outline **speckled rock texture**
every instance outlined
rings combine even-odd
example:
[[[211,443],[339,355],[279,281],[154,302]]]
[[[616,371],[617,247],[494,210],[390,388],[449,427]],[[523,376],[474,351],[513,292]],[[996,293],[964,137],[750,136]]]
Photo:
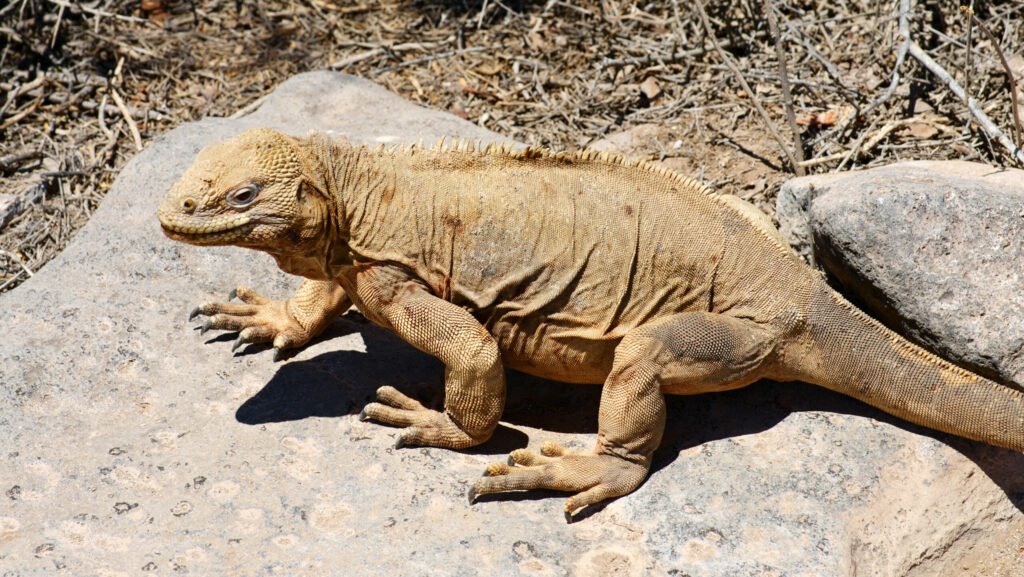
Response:
[[[1000,170],[978,163],[921,161],[903,163],[859,172],[794,179],[784,185],[778,201],[779,226],[795,248],[827,271],[857,300],[889,326],[947,358],[997,380],[1024,386],[1024,170]]]
[[[543,493],[482,498],[475,506],[466,504],[467,483],[512,449],[552,439],[580,449],[593,445],[600,389],[565,385],[512,374],[505,420],[494,440],[474,450],[390,449],[397,431],[357,420],[358,411],[380,384],[389,384],[436,406],[442,401],[441,365],[349,312],[323,336],[284,362],[274,363],[266,348],[230,354],[230,336],[201,335],[185,321],[190,308],[244,283],[282,299],[298,284],[263,255],[235,248],[201,249],[171,242],[161,234],[153,210],[201,147],[250,127],[269,126],[300,134],[314,127],[364,142],[431,141],[444,134],[486,139],[498,137],[454,117],[413,106],[367,81],[331,73],[309,73],[285,82],[255,113],[237,120],[213,119],[182,126],[156,141],[127,166],[98,212],[65,252],[16,290],[0,297],[0,575],[409,576],[533,575],[622,576],[654,575],[799,577],[973,574],[981,546],[998,536],[1005,551],[1016,552],[1024,462],[1022,455],[936,434],[898,422],[860,403],[802,383],[760,383],[740,391],[671,400],[667,433],[650,479],[639,490],[568,526],[562,518],[563,495]],[[1012,555],[984,570],[987,576],[1021,566]]]

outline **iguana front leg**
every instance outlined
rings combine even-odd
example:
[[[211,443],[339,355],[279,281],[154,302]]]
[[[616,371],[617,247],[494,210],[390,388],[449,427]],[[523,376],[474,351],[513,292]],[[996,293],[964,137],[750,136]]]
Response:
[[[202,332],[212,329],[238,331],[239,335],[232,347],[232,351],[247,343],[272,342],[275,349],[274,360],[278,360],[282,349],[302,346],[325,329],[335,318],[349,308],[351,302],[344,290],[336,281],[323,281],[306,279],[288,301],[273,301],[264,298],[250,288],[238,287],[231,292],[229,300],[237,296],[245,304],[208,302],[195,308],[189,316],[189,321],[201,315],[210,317],[202,324]]]
[[[527,450],[517,450],[510,455],[508,464],[496,463],[487,468],[486,477],[477,480],[470,492],[470,503],[480,494],[543,488],[577,493],[565,503],[567,521],[579,509],[606,499],[627,494],[641,485],[648,473],[654,451],[660,444],[665,424],[666,410],[663,391],[690,394],[734,388],[748,384],[762,375],[765,361],[773,350],[773,332],[753,321],[716,314],[695,312],[675,315],[636,329],[627,334],[616,348],[613,366],[602,391],[597,445],[591,453],[570,453],[555,444],[544,444],[539,455]]]
[[[369,319],[391,329],[400,337],[418,349],[441,360],[445,366],[445,409],[443,413],[428,409],[391,387],[378,389],[378,402],[367,404],[362,413],[362,418],[404,428],[395,446],[422,445],[456,449],[477,445],[489,439],[497,425],[504,407],[505,393],[505,377],[497,344],[485,328],[464,309],[434,296],[422,282],[398,267],[377,265],[361,269],[350,277],[357,303]]]

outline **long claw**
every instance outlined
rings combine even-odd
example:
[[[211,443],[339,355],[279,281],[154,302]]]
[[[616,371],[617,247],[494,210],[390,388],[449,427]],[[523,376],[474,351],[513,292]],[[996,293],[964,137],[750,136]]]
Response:
[[[213,322],[212,320],[208,320],[202,325],[201,330],[201,334],[204,334],[212,328]]]
[[[278,347],[274,347],[273,359],[271,359],[275,362],[279,362],[282,357],[282,349]]]
[[[476,493],[475,488],[471,486],[467,494],[468,505],[472,505],[475,504],[476,499],[478,495]]]
[[[572,524],[574,520],[572,513],[568,511],[564,512],[565,519],[567,524]]]
[[[240,335],[234,342],[231,348],[231,351],[234,352],[246,342]]]
[[[187,320],[192,321],[198,316],[202,314],[201,307],[195,307],[190,313]]]
[[[366,411],[365,407],[363,410],[361,410],[358,416],[359,420],[365,422],[370,420],[370,418]]]
[[[400,449],[406,446],[406,440],[404,435],[399,435],[394,444],[392,449]]]
[[[237,288],[232,288],[228,295],[228,302],[237,298]]]

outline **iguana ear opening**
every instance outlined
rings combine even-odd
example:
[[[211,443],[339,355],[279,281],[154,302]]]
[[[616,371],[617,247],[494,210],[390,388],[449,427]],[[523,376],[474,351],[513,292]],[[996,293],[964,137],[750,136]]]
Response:
[[[307,196],[312,195],[318,196],[322,200],[328,200],[329,198],[325,192],[307,177],[302,177],[299,181],[296,193],[296,198],[299,203],[305,201]]]

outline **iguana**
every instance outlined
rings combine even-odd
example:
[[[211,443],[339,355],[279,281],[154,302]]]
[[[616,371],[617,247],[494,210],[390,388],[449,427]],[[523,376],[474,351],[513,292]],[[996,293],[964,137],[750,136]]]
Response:
[[[474,483],[469,495],[542,488],[574,493],[565,504],[567,519],[583,507],[633,491],[645,480],[666,422],[665,394],[693,394],[734,389],[762,379],[807,381],[849,395],[908,421],[994,445],[1024,450],[1024,395],[951,364],[900,337],[847,302],[782,243],[770,224],[716,195],[696,181],[649,163],[591,151],[560,153],[534,148],[456,144],[371,149],[317,133],[298,138],[260,128],[203,149],[157,211],[163,230],[170,238],[197,245],[237,245],[270,253],[284,271],[306,278],[289,301],[269,301],[244,286],[233,292],[243,303],[210,302],[197,307],[189,317],[208,316],[202,328],[239,331],[233,350],[244,343],[271,342],[276,350],[302,346],[353,304],[370,320],[445,363],[445,412],[431,410],[390,386],[381,387],[361,416],[403,429],[396,444],[460,449],[486,442],[497,426],[505,402],[505,367],[561,382],[603,384],[596,447],[589,453],[574,453],[547,442],[536,452],[520,448]]]

